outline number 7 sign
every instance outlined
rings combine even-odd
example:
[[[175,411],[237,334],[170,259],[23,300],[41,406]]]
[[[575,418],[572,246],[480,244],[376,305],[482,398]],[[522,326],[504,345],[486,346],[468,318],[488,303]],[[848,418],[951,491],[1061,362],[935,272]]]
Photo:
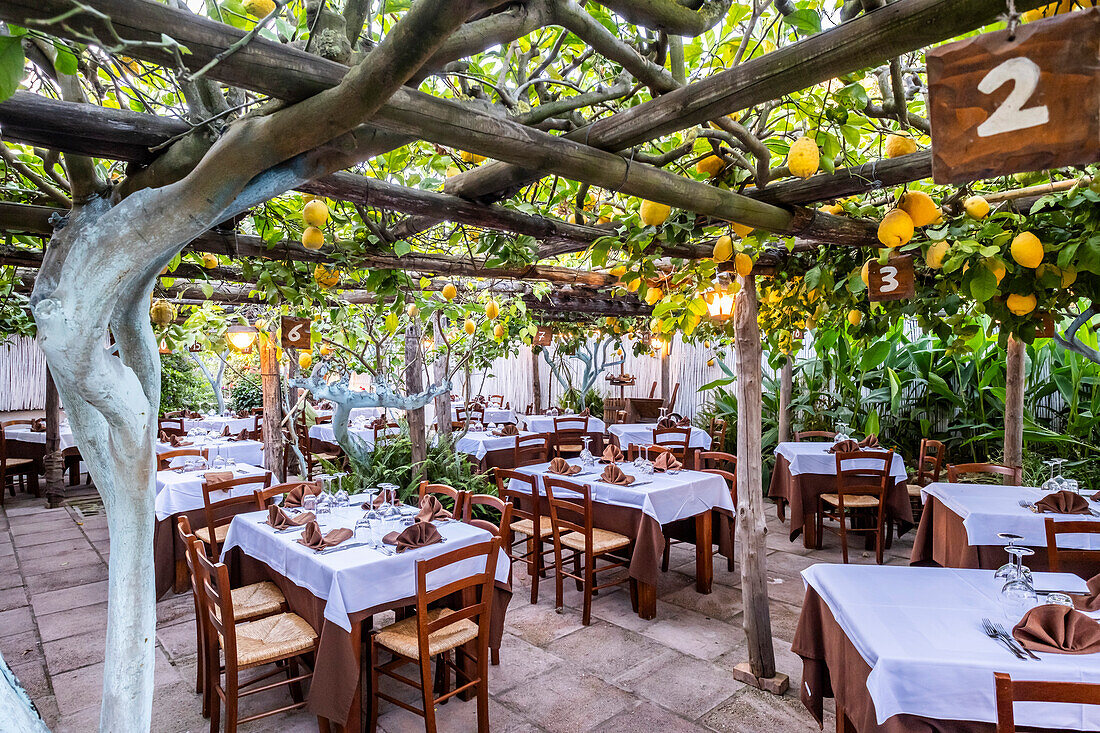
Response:
[[[934,180],[938,183],[960,183],[1004,174],[1094,162],[1100,159],[1100,8],[1064,14],[1018,26],[1014,40],[1009,40],[1007,31],[988,33],[937,48],[927,53]]]

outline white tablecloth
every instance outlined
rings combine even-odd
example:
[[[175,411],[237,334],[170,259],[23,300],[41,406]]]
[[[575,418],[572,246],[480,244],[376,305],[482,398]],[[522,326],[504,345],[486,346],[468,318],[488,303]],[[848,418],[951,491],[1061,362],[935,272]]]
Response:
[[[606,465],[598,463],[587,472],[570,477],[547,473],[548,462],[515,469],[519,472],[538,477],[538,490],[542,493],[542,478],[547,476],[590,485],[593,501],[638,509],[663,524],[694,516],[709,509],[720,508],[735,511],[727,482],[720,476],[706,472],[685,470],[673,475],[662,473],[646,475],[629,463],[619,464],[625,473],[636,476],[638,480],[632,486],[621,486],[604,483],[599,478]],[[571,459],[570,464],[579,465],[579,460]]]
[[[516,436],[501,436],[493,435],[493,430],[475,432],[469,431],[461,435],[456,442],[456,450],[470,455],[481,461],[489,451],[514,449]],[[519,431],[520,437],[532,435],[535,433],[526,431]]]
[[[169,443],[157,442],[156,449],[157,454],[184,448],[195,448],[207,451],[211,460],[218,455],[227,458],[231,457],[240,464],[263,465],[263,442],[251,440],[233,441],[220,439],[215,441],[195,440],[189,446],[173,446]],[[172,460],[171,468],[183,464],[184,458],[180,457]]]
[[[524,422],[527,429],[533,432],[540,433],[555,433],[554,423],[555,417],[544,415],[527,415],[520,417]],[[588,417],[588,432],[595,433],[601,433],[605,432],[606,427],[604,422],[600,419],[595,417]],[[562,417],[576,417],[574,416],[559,416]],[[571,422],[570,426],[572,429],[573,425]]]
[[[514,410],[494,407],[486,407],[484,411],[484,416],[483,420],[485,424],[496,423],[517,423],[517,418]],[[457,406],[452,406],[451,418],[453,422],[458,420]]]
[[[246,554],[265,563],[273,570],[326,601],[325,618],[346,630],[351,631],[350,614],[391,603],[416,595],[416,562],[490,539],[492,535],[488,531],[457,521],[435,523],[445,542],[389,555],[366,546],[321,555],[297,542],[302,532],[292,531],[278,534],[265,522],[266,512],[257,512],[234,516],[223,547],[223,555],[236,546]],[[428,591],[485,570],[478,559],[468,559],[445,567],[428,576]],[[327,532],[336,527],[352,528],[363,513],[354,500],[352,506],[320,517],[322,531]],[[497,561],[495,578],[502,583],[509,581],[510,564],[502,549]],[[361,542],[363,538],[353,537],[345,542]]]
[[[1019,660],[981,631],[982,616],[1009,626],[1002,613],[998,595],[1001,584],[989,570],[817,564],[801,572],[805,582],[819,594],[846,635],[872,670],[866,682],[880,724],[897,714],[910,714],[945,720],[997,721],[993,672],[1009,673],[1014,679],[1095,682],[1100,678],[1100,654],[1078,655],[1040,653],[1041,661]],[[1071,730],[1100,730],[1100,706],[1025,704],[1016,706],[1016,725]],[[1037,588],[1085,591],[1084,581],[1073,574],[1035,573]]]
[[[327,423],[312,426],[309,430],[309,437],[331,443],[336,444],[336,440],[333,427],[331,423]],[[356,435],[363,441],[369,450],[373,450],[374,444],[374,432],[373,428],[365,427],[355,427],[349,426],[349,433]],[[400,428],[390,428],[386,431],[391,434],[400,434]]]
[[[775,454],[784,458],[789,462],[791,475],[808,474],[817,474],[836,475],[835,454],[827,452],[833,444],[829,442],[782,442],[776,447]],[[902,455],[894,453],[891,466],[891,474],[896,481],[906,481],[908,476]],[[878,468],[883,464],[867,461],[858,461],[845,464],[845,471],[849,468]]]
[[[214,415],[197,418],[183,418],[184,429],[188,432],[195,428],[220,431],[229,425],[230,432],[236,434],[244,429],[253,430],[255,425],[255,416],[242,417],[226,417]]]
[[[948,509],[961,517],[967,532],[968,542],[971,546],[1008,544],[997,533],[1014,533],[1024,538],[1018,544],[1033,547],[1046,547],[1045,520],[1050,517],[1056,521],[1100,521],[1100,517],[1080,515],[1040,514],[1018,505],[1021,499],[1034,503],[1048,494],[1037,488],[980,484],[933,483],[922,489],[922,502],[927,502],[928,496],[934,496]],[[1059,535],[1059,547],[1100,550],[1100,535]],[[1100,510],[1100,503],[1089,502],[1094,509]]]
[[[7,440],[12,440],[45,445],[47,433],[31,431],[27,425],[16,425],[4,428],[4,434]],[[59,445],[61,450],[75,446],[75,440],[70,428],[62,423],[59,427]]]
[[[155,503],[155,512],[157,520],[164,520],[178,513],[200,509],[204,506],[202,490],[204,475],[209,469],[179,473],[174,470],[157,471],[157,493]],[[250,465],[238,464],[234,474],[234,478],[253,475],[263,475],[265,469]],[[254,485],[247,485],[230,490],[229,497],[251,495],[258,487]]]
[[[616,436],[622,449],[625,453],[630,444],[649,445],[654,443],[653,432],[656,426],[652,423],[645,423],[610,425],[607,431]],[[712,441],[710,436],[704,429],[692,426],[689,441],[689,449],[699,448],[710,451]]]

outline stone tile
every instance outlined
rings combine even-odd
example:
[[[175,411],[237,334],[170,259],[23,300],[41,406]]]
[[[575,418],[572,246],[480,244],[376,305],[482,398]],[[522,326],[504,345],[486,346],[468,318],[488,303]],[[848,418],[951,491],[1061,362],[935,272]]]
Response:
[[[525,684],[534,677],[562,664],[563,660],[551,653],[533,645],[513,634],[506,632],[503,637],[500,652],[500,664],[489,668],[489,685],[490,693],[495,695],[521,684]]]
[[[509,607],[505,627],[511,632],[534,646],[545,646],[553,640],[578,629],[582,628],[580,612],[572,611],[567,607],[561,614],[554,611],[552,594],[550,598],[534,606],[527,603]]]
[[[549,652],[565,660],[569,669],[585,671],[609,682],[625,672],[642,664],[647,660],[664,652],[665,648],[660,644],[635,633],[609,623],[601,621],[555,640],[546,647]]]
[[[193,657],[197,654],[195,622],[193,620],[189,622],[184,622],[158,627],[157,634],[157,640],[172,661]]]
[[[49,514],[48,516],[36,515],[19,518],[11,523],[9,530],[12,536],[17,538],[28,535],[45,535],[57,531],[65,531],[79,527],[67,513],[67,511],[60,514]]]
[[[789,645],[792,641],[796,630],[800,613],[800,607],[789,605],[781,602],[773,601],[769,604],[772,633],[774,638],[785,642]]]
[[[435,714],[439,733],[466,733],[477,730],[477,709],[475,700],[463,701],[453,697],[443,705],[437,705]],[[491,730],[504,731],[537,731],[520,713],[495,700],[490,699],[488,710]],[[425,729],[424,719],[416,714],[395,706],[391,711],[379,715],[379,726],[386,733],[422,733]],[[417,702],[418,708],[423,702]]]
[[[107,603],[103,603],[42,615],[36,617],[41,638],[44,643],[86,633],[89,629],[99,626],[105,626],[107,621]]]
[[[68,637],[55,641],[43,643],[42,647],[45,657],[48,671],[52,675],[73,670],[103,662],[106,637],[106,627],[94,628],[83,634]]]
[[[41,656],[40,645],[35,631],[29,631],[9,636],[0,637],[0,653],[11,666],[36,659]]]
[[[157,602],[156,607],[158,626],[172,624],[181,621],[189,621],[193,623],[195,618],[195,609],[194,600],[191,593],[180,595],[168,596]]]
[[[516,709],[523,710],[527,717],[552,733],[578,733],[582,731],[599,730],[602,722],[633,706],[633,698],[626,692],[604,682],[596,677],[563,667],[551,671],[531,680],[529,684],[514,688],[500,697],[503,702]]]
[[[34,620],[29,606],[23,606],[0,612],[0,636],[11,636],[33,631],[34,629]]]
[[[82,539],[84,535],[81,529],[75,525],[70,523],[68,526],[56,529],[49,529],[36,531],[21,535],[13,535],[13,543],[17,549],[22,547],[46,544],[52,544],[66,540],[75,539]],[[43,540],[49,539],[48,543]]]
[[[11,542],[9,537],[5,534],[0,539],[0,557],[14,556],[14,546]]]
[[[7,574],[19,574],[19,563],[15,555],[7,555],[9,556],[0,557],[0,573]]]
[[[20,569],[24,576],[31,576],[47,574],[67,569],[103,564],[98,555],[89,549],[88,551],[77,551],[66,553],[59,553],[32,559],[20,558]]]
[[[667,617],[659,616],[640,632],[670,648],[701,659],[712,660],[733,649],[741,639],[739,624],[731,624],[685,609],[680,609]]]
[[[82,536],[56,542],[40,543],[19,547],[18,556],[21,561],[43,558],[54,557],[79,553],[94,556],[91,545],[84,537]]]
[[[103,564],[97,564],[66,568],[46,574],[26,577],[25,584],[32,597],[38,593],[83,585],[107,579],[107,566]]]
[[[31,603],[37,616],[105,602],[107,598],[107,580],[77,586],[34,594],[31,598]]]
[[[788,733],[820,733],[817,722],[795,697],[787,696],[777,696],[746,686],[730,700],[704,716],[700,722],[718,733],[774,733],[779,730]]]
[[[741,688],[742,684],[733,679],[729,670],[716,664],[668,650],[661,655],[654,657],[617,678],[615,683],[643,699],[654,703],[688,719],[695,720],[727,699]]]
[[[0,611],[5,611],[22,606],[28,605],[28,598],[26,592],[20,585],[19,587],[11,588],[0,591]]]
[[[102,696],[103,674],[103,663],[99,663],[52,675],[52,683],[57,698],[57,702],[62,718],[90,707],[99,707]]]
[[[599,727],[600,733],[634,733],[659,731],[663,733],[705,733],[707,729],[649,702],[641,702],[636,707],[622,712],[601,723]]]
[[[51,692],[50,684],[43,663],[39,660],[28,661],[28,662],[10,665],[12,671],[20,683],[28,693],[32,700],[38,700],[50,696]]]
[[[729,622],[739,615],[742,610],[741,593],[739,588],[714,583],[710,594],[699,594],[693,585],[687,587],[663,597],[666,602],[695,611],[709,617]]]

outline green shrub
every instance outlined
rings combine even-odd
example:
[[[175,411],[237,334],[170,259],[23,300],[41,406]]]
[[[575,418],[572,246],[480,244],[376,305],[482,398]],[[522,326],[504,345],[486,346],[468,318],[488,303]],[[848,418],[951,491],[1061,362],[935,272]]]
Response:
[[[250,376],[243,375],[231,385],[230,409],[238,413],[263,406],[261,381]]]
[[[184,355],[174,354],[161,354],[161,391],[160,410],[161,414],[182,409],[205,409],[214,403],[214,396],[209,384],[201,374]]]
[[[579,389],[572,387],[562,394],[558,401],[558,406],[566,410],[572,410],[579,413],[582,410]],[[584,405],[590,410],[590,414],[597,417],[602,417],[604,408],[604,397],[593,388],[588,390],[584,397]]]

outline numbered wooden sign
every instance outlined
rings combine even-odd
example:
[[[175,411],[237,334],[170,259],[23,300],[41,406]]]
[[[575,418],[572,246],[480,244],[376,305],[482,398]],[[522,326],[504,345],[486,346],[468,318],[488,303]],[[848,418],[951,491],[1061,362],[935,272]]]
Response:
[[[544,326],[540,326],[536,334],[534,341],[536,345],[544,346],[551,345],[553,338],[553,333],[551,329]]]
[[[959,183],[1005,174],[1100,161],[1100,74],[1096,73],[1100,46],[1100,8],[1069,13],[1020,25],[1011,41],[1007,31],[988,33],[934,49],[927,54],[934,180],[940,184]]]
[[[881,265],[876,261],[872,261],[868,269],[868,292],[870,301],[887,301],[911,298],[915,296],[915,277],[913,257],[909,256],[903,256],[890,259],[887,264]]]
[[[283,348],[295,348],[307,350],[311,348],[311,319],[284,316],[281,319],[281,344]]]

